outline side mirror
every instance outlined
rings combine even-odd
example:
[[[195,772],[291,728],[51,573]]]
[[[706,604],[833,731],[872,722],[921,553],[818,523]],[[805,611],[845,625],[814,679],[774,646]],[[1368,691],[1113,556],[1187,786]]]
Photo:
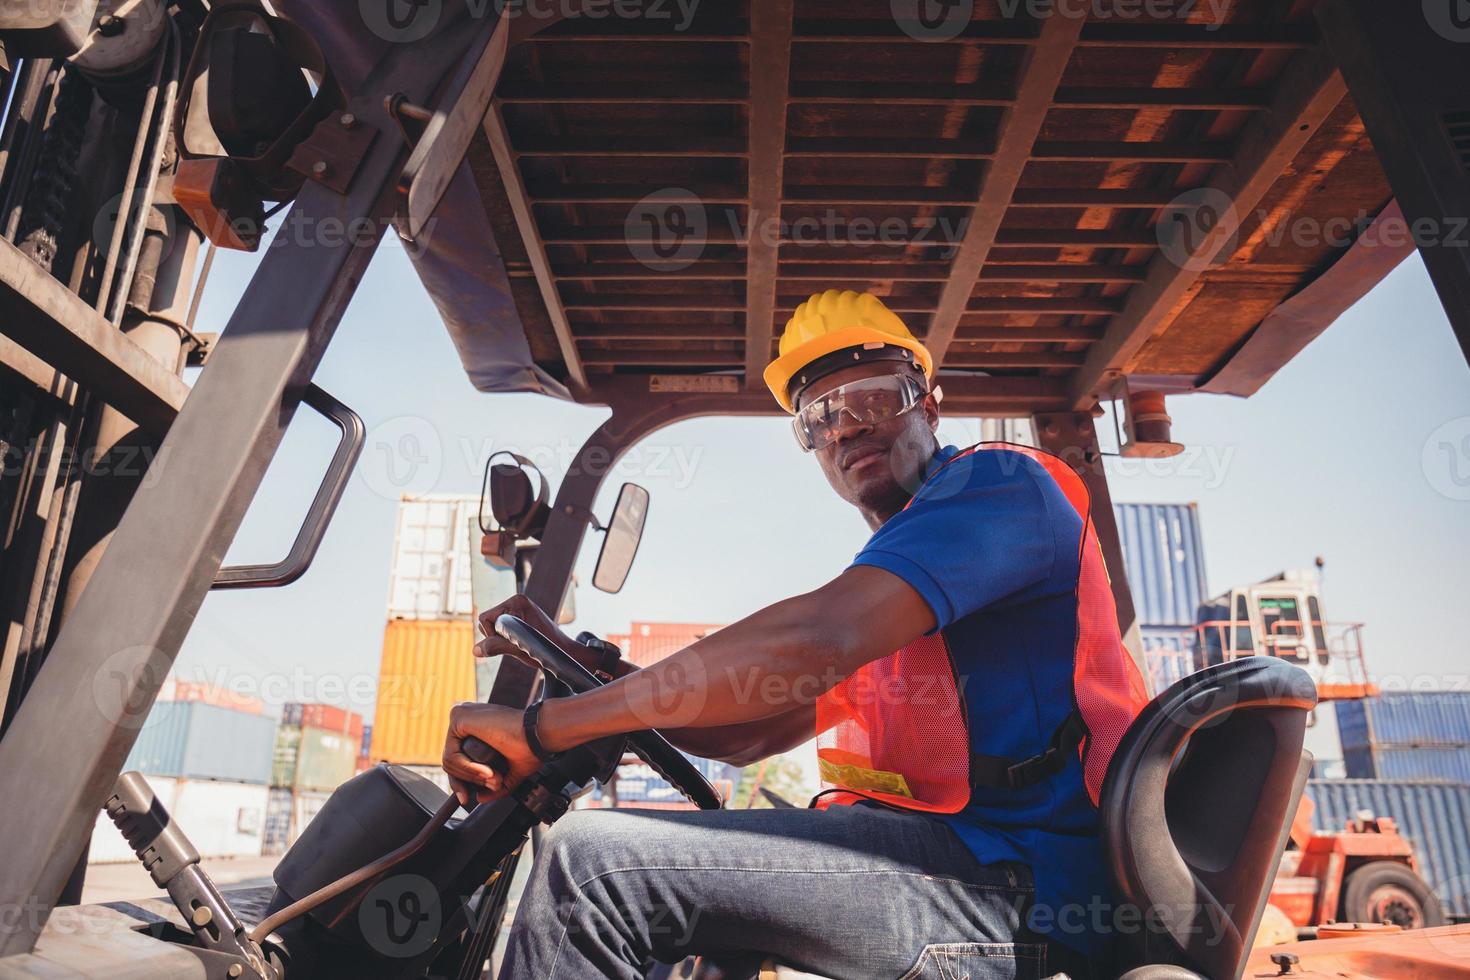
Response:
[[[646,519],[650,497],[646,489],[631,483],[626,483],[622,487],[614,513],[607,527],[602,548],[593,577],[593,585],[601,591],[616,594],[623,588],[639,547]]]

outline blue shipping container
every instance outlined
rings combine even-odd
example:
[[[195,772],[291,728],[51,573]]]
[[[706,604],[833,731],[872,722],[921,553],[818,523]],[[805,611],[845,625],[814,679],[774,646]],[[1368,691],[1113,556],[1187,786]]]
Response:
[[[686,799],[681,792],[657,775],[632,775],[626,767],[620,772],[616,788],[619,805],[635,805],[639,803],[666,803],[681,802]],[[741,769],[726,763],[701,758],[685,754],[687,759],[718,789],[720,780],[729,780],[734,785],[738,785]],[[599,785],[594,790],[593,799],[600,800],[606,796],[604,788]]]
[[[1400,745],[1344,746],[1344,760],[1347,777],[1352,778],[1408,780],[1429,780],[1470,783],[1470,744],[1460,746],[1418,746]]]
[[[1335,708],[1342,746],[1404,745],[1470,746],[1470,691],[1390,693],[1364,700],[1338,702]]]
[[[1364,809],[1379,817],[1393,817],[1401,833],[1411,842],[1421,874],[1439,897],[1448,916],[1470,916],[1470,784],[1347,779],[1347,780],[1310,780],[1305,791],[1315,804],[1314,827],[1321,831],[1337,831]]]
[[[1174,627],[1142,626],[1140,630],[1144,659],[1152,692],[1157,694],[1165,690],[1177,681],[1195,671],[1194,634]]]
[[[202,702],[159,701],[155,704],[125,764],[125,769],[155,775],[261,784],[269,783],[277,723],[274,718],[230,709]]]
[[[1206,595],[1204,553],[1197,504],[1134,504],[1114,505],[1126,570],[1140,626],[1189,626],[1195,624],[1197,608]]]

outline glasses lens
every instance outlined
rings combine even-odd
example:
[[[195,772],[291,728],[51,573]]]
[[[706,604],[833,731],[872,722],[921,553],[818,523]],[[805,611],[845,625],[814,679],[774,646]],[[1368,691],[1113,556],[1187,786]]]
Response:
[[[807,452],[818,451],[834,443],[842,426],[849,424],[875,425],[899,416],[917,405],[925,392],[915,378],[902,375],[886,375],[860,380],[829,391],[801,408],[793,422],[798,441]]]

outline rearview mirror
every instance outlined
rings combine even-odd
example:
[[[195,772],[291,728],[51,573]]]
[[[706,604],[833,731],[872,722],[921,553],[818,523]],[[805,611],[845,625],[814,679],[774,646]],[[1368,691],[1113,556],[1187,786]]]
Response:
[[[631,483],[625,483],[622,488],[614,512],[607,526],[602,548],[593,577],[593,585],[601,591],[616,594],[623,588],[639,547],[646,519],[650,496],[646,489]]]

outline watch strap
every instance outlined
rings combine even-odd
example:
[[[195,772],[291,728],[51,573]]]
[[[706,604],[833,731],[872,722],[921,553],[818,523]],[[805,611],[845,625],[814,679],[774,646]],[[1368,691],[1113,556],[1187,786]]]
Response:
[[[542,762],[550,762],[555,754],[549,751],[540,740],[538,730],[539,716],[540,710],[545,703],[543,699],[532,704],[525,712],[523,716],[523,732],[528,746],[534,755]]]

